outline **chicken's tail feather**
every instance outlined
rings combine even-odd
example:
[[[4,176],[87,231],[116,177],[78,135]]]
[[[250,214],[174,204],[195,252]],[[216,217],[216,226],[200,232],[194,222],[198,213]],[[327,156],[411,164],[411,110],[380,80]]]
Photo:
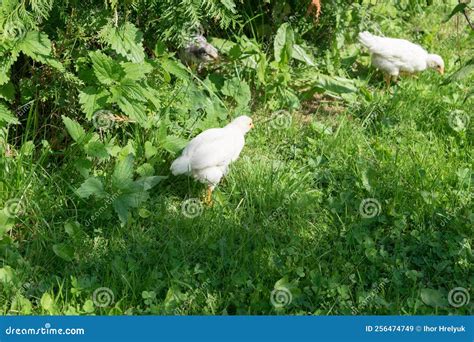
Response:
[[[172,174],[175,175],[185,174],[189,172],[190,172],[190,160],[188,156],[182,156],[178,158],[172,163],[170,170],[171,169]]]
[[[366,31],[362,32],[360,32],[358,36],[358,39],[360,43],[370,50],[373,46],[376,40],[376,36],[372,35],[370,32]]]

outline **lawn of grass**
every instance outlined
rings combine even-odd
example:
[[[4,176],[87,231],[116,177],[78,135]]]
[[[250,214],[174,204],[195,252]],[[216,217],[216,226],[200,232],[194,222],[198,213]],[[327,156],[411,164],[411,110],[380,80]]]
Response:
[[[448,293],[458,286],[472,293],[474,278],[472,259],[474,213],[472,205],[473,99],[464,101],[469,78],[460,86],[454,83],[443,85],[441,75],[426,71],[416,79],[406,78],[387,91],[373,69],[369,74],[359,73],[368,95],[341,107],[341,103],[332,102],[311,112],[295,111],[281,124],[273,124],[270,113],[257,104],[253,117],[257,127],[248,133],[244,150],[214,194],[214,204],[210,208],[193,199],[202,198],[204,187],[185,177],[174,177],[169,174],[170,157],[155,160],[156,174],[170,176],[150,191],[150,198],[133,212],[129,223],[122,226],[110,207],[104,207],[93,199],[81,201],[74,192],[83,180],[73,166],[76,151],[72,147],[64,156],[39,145],[33,154],[26,147],[15,157],[4,158],[1,165],[3,199],[21,198],[21,209],[8,233],[0,242],[4,266],[0,270],[1,291],[0,302],[3,314],[319,314],[472,314],[472,302],[457,308],[448,302]],[[472,53],[472,40],[466,32],[456,38],[448,31],[436,50],[445,57],[448,70],[456,68],[456,55]],[[453,123],[452,114],[455,109],[463,110],[470,119],[461,129]],[[96,290],[102,286],[114,300],[98,298]],[[141,132],[124,132],[140,142],[147,139]],[[58,248],[65,248],[70,260],[58,256]],[[101,300],[107,302],[105,307],[96,304]]]

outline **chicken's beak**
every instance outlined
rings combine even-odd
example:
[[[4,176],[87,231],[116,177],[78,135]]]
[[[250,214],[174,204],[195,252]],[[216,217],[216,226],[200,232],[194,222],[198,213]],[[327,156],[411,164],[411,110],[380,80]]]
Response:
[[[438,72],[442,75],[444,75],[444,68],[441,67]]]
[[[253,129],[255,127],[253,121],[250,125],[250,128]]]

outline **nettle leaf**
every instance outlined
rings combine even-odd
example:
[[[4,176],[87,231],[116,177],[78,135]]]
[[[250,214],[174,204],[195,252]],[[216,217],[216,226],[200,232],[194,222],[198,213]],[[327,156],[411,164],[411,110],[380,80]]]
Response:
[[[93,51],[88,53],[93,63],[93,70],[95,75],[100,82],[105,85],[111,85],[118,82],[124,78],[125,73],[121,66],[110,57],[99,51]]]
[[[21,39],[15,49],[22,52],[26,55],[37,61],[50,66],[60,71],[65,72],[64,66],[58,61],[51,56],[51,42],[46,34],[38,31],[31,31],[26,34],[24,38]],[[70,77],[75,78],[72,74],[69,74]]]
[[[236,101],[239,108],[247,106],[251,99],[251,93],[250,88],[246,82],[242,80],[240,80],[236,77],[225,81],[221,91],[224,95],[232,97]]]
[[[0,44],[0,85],[10,82],[10,71],[11,67],[15,62],[18,58],[19,54],[19,51],[12,49],[6,45]]]
[[[106,90],[102,89],[98,89],[92,86],[86,88],[82,91],[80,91],[79,96],[79,102],[85,114],[87,119],[92,119],[94,113],[103,108],[107,105],[107,100],[110,94]]]
[[[113,96],[108,100],[111,102],[115,102],[123,112],[133,120],[143,126],[147,126],[146,113],[146,107],[144,104],[149,96],[146,89],[139,84],[132,80],[125,79],[120,84],[113,86],[110,90]]]
[[[124,57],[133,62],[139,63],[143,61],[145,56],[144,49],[142,44],[143,36],[142,32],[137,29],[131,22],[125,22],[122,26],[116,27],[111,23],[104,26],[99,34],[103,42],[108,44],[111,48]]]
[[[124,96],[118,98],[116,103],[123,112],[133,120],[143,126],[146,124],[146,115],[145,111],[146,109],[145,105],[135,100],[131,101]]]
[[[76,191],[76,193],[79,197],[83,198],[87,198],[93,195],[97,196],[98,198],[102,198],[106,196],[107,194],[104,190],[103,184],[102,183],[99,178],[91,177],[87,179],[86,179]]]
[[[189,80],[189,73],[185,67],[184,66],[184,65],[177,61],[172,60],[167,58],[165,60],[165,58],[160,61],[159,66],[160,66],[167,72],[182,80]]]
[[[134,158],[132,154],[130,154],[123,158],[117,162],[113,173],[112,178],[113,185],[117,188],[121,189],[125,189],[131,185],[133,178],[133,164]]]
[[[62,118],[63,122],[65,125],[68,132],[71,136],[75,142],[80,142],[84,139],[85,135],[85,131],[79,123],[63,115]]]
[[[92,157],[96,157],[100,159],[104,159],[109,157],[109,155],[106,148],[106,145],[100,141],[96,140],[95,140],[88,142],[84,147],[85,153],[90,156]]]
[[[34,59],[36,55],[46,55],[44,56],[50,55],[51,51],[51,42],[46,34],[38,31],[31,31],[26,34],[24,38],[20,40],[16,48],[18,50],[20,50],[27,55]]]
[[[175,154],[182,150],[186,145],[188,141],[187,140],[177,136],[167,136],[161,143],[163,148],[169,152]]]
[[[140,63],[122,62],[121,65],[125,73],[127,78],[135,81],[140,80],[146,77],[146,75],[152,71],[153,71],[153,68],[151,64],[146,62]]]
[[[19,124],[19,122],[18,120],[6,106],[1,103],[0,104],[0,122],[5,122],[9,124]]]
[[[135,183],[137,185],[144,191],[147,191],[151,189],[157,185],[157,184],[163,180],[169,178],[166,176],[147,176],[149,177],[144,177],[137,180]]]

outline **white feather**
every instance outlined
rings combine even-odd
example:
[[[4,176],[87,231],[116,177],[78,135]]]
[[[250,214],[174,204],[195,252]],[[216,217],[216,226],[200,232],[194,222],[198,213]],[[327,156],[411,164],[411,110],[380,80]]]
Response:
[[[223,128],[217,128],[209,129],[203,132],[190,141],[183,151],[181,156],[172,163],[171,170],[174,175],[183,174],[191,175],[197,180],[213,187],[217,185],[222,177],[228,172],[229,165],[236,160],[237,160],[245,143],[244,135],[252,126],[252,121],[249,117],[241,116]]]
[[[419,72],[424,70],[428,67],[435,67],[438,65],[430,65],[430,61],[434,55],[430,55],[427,51],[420,46],[403,39],[392,38],[376,36],[366,31],[359,33],[358,37],[361,44],[367,48],[371,54],[372,58],[372,64],[379,69],[389,75],[394,76],[398,76],[400,72],[413,73]],[[442,66],[444,69],[444,62]]]

